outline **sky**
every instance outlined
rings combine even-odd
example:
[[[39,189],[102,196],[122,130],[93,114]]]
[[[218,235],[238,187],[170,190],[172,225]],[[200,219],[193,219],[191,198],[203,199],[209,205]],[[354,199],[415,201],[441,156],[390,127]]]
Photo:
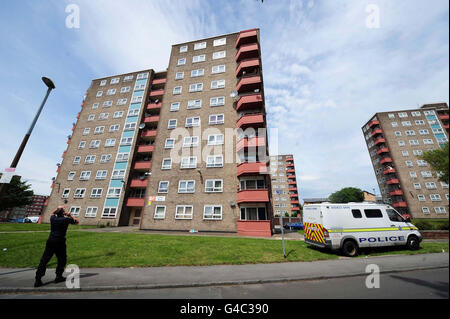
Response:
[[[40,79],[44,76],[50,77],[56,86],[43,110],[17,168],[17,173],[30,183],[36,194],[50,195],[50,186],[63,152],[84,95],[92,79],[150,68],[159,71],[167,69],[171,45],[203,38],[260,27],[267,119],[271,137],[269,144],[271,154],[294,154],[300,198],[325,197],[344,187],[356,187],[380,194],[361,128],[376,112],[413,108],[429,103],[449,101],[449,4],[447,0],[420,1],[416,0],[266,0],[262,3],[257,0],[175,0],[165,1],[119,0],[71,1],[53,0],[23,1],[2,1],[0,5],[0,92],[2,99],[0,106],[0,170],[9,166],[45,94],[46,88]],[[73,4],[79,9],[79,28],[67,28],[66,19],[73,11],[66,11]]]

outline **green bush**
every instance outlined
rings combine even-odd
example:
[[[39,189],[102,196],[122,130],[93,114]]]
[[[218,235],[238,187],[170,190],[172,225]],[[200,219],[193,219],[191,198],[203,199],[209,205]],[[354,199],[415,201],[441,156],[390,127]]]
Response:
[[[447,220],[430,220],[420,219],[416,219],[411,222],[420,230],[449,230],[449,221]]]

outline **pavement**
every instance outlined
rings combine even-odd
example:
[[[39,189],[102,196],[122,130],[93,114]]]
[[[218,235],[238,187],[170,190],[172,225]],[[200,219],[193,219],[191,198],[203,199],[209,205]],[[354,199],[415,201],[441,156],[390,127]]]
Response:
[[[296,262],[261,264],[231,265],[197,266],[158,267],[138,268],[84,268],[80,270],[80,288],[67,289],[64,283],[53,284],[54,269],[47,269],[47,275],[43,278],[44,286],[37,288],[33,288],[35,269],[30,268],[18,269],[0,268],[0,293],[28,292],[87,291],[108,291],[138,289],[151,289],[201,287],[224,285],[266,284],[271,283],[340,278],[367,275],[366,268],[370,263],[378,266],[381,274],[404,272],[416,270],[448,269],[449,253],[437,253],[435,254],[402,255],[361,258],[347,258],[343,257],[337,260],[332,260],[308,262]]]

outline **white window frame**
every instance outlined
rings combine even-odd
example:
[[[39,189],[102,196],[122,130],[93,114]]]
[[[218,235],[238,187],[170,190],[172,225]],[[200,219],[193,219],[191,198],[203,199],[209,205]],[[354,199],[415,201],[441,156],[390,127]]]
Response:
[[[180,180],[178,186],[178,193],[182,194],[189,193],[195,193],[195,180]],[[184,184],[184,186],[182,189],[182,184]],[[193,186],[189,187],[189,185],[190,184]]]
[[[218,51],[213,53],[212,58],[214,60],[224,58],[226,57],[226,51],[224,50],[222,51]]]
[[[104,180],[108,177],[107,176],[108,171],[106,170],[97,170],[95,180]]]
[[[217,125],[224,124],[224,115],[223,113],[221,114],[213,114],[209,115],[209,125]],[[219,120],[219,117],[222,117],[222,120]],[[213,120],[214,119],[216,120]]]
[[[165,141],[165,149],[173,149],[175,144],[175,139],[171,138],[167,138]],[[172,142],[171,145],[168,145],[168,142],[172,141],[170,142]]]
[[[196,63],[205,62],[206,60],[206,55],[204,54],[199,55],[193,56],[192,61],[192,63]]]
[[[189,85],[189,91],[190,93],[199,92],[203,91],[203,83],[199,82],[201,83],[194,83]]]
[[[205,182],[205,193],[223,193],[223,179],[206,179]],[[216,182],[220,182],[220,187],[218,187],[216,186]],[[212,186],[208,186],[208,183],[212,183]]]
[[[85,216],[85,218],[95,218],[97,214],[98,210],[98,207],[90,206],[89,205],[86,209]]]
[[[170,184],[170,182],[168,181],[159,181],[158,186],[158,191],[156,192],[161,193],[168,193],[169,188]],[[161,185],[163,183],[167,183],[167,188],[162,188]]]
[[[225,88],[225,83],[226,85],[225,79],[220,79],[222,80],[217,80],[211,81],[211,90],[213,90]]]
[[[226,37],[224,38],[216,39],[213,41],[213,45],[214,47],[219,46],[226,45]]]
[[[190,117],[186,118],[185,127],[196,127],[200,126],[201,121],[199,116],[194,116],[196,117]],[[189,123],[190,122],[192,123]]]
[[[92,188],[91,191],[90,198],[100,198],[102,197],[103,189],[101,188]]]
[[[206,167],[208,168],[223,167],[223,155],[211,155],[207,157]],[[220,161],[216,160],[219,158],[220,158]]]
[[[192,219],[193,217],[193,205],[176,205],[175,215],[175,219]],[[190,214],[187,214],[186,211],[187,208],[190,208],[191,211]],[[182,208],[182,213],[179,213],[179,208]]]
[[[172,159],[170,158],[163,158],[162,161],[161,166],[161,170],[170,170],[172,167]],[[165,163],[165,162],[169,161],[169,164]]]
[[[172,104],[171,102],[170,111],[173,112],[178,111],[180,107],[180,102],[173,102]]]
[[[222,220],[222,205],[204,205],[203,219],[206,220]],[[220,208],[220,213],[218,214],[215,213],[216,208]],[[206,214],[207,208],[210,209],[211,209],[211,213]]]
[[[165,219],[166,207],[165,205],[156,205],[155,208],[154,215],[154,219]],[[163,208],[163,212],[158,214],[158,209],[161,209],[159,208]]]
[[[178,95],[182,93],[182,86],[175,86],[173,89],[173,95]]]
[[[181,161],[180,166],[181,169],[193,169],[197,168],[197,157],[195,156],[190,156],[188,157],[181,157]]]
[[[201,108],[202,104],[202,99],[197,99],[195,100],[188,100],[187,107],[188,110],[194,109],[198,109]]]
[[[198,50],[205,49],[207,44],[206,41],[202,41],[204,42],[199,42],[194,44],[194,50]]]
[[[177,126],[177,119],[169,119],[168,122],[168,129],[175,129]]]
[[[204,76],[204,69],[194,69],[196,70],[191,70],[191,77],[197,77]]]

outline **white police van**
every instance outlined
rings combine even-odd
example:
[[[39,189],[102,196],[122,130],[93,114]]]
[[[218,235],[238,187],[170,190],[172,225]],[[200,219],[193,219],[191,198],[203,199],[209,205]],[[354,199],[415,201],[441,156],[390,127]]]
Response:
[[[320,204],[309,204],[304,206],[303,211],[303,218],[305,238],[305,242],[311,245],[334,250],[341,249],[346,256],[356,256],[359,248],[379,247],[388,246],[404,245],[413,250],[419,248],[422,237],[417,227],[411,224],[409,219],[404,219],[395,209],[388,205],[362,202],[364,203],[359,203],[337,204],[325,202]]]

